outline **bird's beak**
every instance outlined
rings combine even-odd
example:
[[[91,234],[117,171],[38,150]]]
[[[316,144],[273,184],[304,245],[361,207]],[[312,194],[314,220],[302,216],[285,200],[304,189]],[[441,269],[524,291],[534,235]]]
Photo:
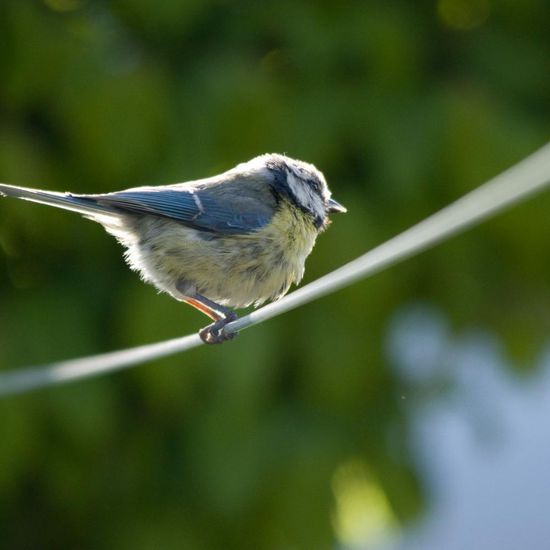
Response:
[[[342,205],[335,200],[331,198],[328,201],[326,209],[328,213],[346,213],[347,209]]]

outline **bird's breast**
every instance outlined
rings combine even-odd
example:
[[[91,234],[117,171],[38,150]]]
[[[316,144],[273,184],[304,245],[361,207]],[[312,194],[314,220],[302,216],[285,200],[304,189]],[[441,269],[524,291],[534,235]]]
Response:
[[[214,300],[232,307],[244,307],[253,303],[259,304],[265,301],[278,299],[287,292],[292,283],[299,283],[303,276],[305,260],[313,248],[317,233],[313,223],[299,211],[285,204],[275,214],[267,225],[254,233],[212,240],[208,245],[212,247],[211,258],[224,257],[218,264],[221,268],[219,279],[213,278],[203,282],[201,289],[203,294]]]

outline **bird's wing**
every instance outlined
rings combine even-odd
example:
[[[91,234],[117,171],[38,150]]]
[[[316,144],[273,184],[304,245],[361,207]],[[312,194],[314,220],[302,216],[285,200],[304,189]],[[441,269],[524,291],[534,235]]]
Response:
[[[185,225],[203,231],[225,234],[246,234],[257,230],[268,223],[273,213],[273,208],[256,196],[248,196],[245,189],[239,189],[240,193],[229,191],[221,193],[208,188],[199,189],[165,188],[141,188],[102,195],[88,195],[87,198],[103,206],[133,213],[154,215],[172,219]]]

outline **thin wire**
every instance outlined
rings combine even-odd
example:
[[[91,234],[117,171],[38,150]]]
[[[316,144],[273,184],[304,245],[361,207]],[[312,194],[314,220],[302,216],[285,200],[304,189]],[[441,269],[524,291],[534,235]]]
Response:
[[[0,374],[0,396],[13,395],[46,386],[62,384],[69,381],[98,375],[116,370],[120,370],[162,357],[191,349],[200,345],[202,341],[197,334],[194,334],[161,342],[103,354],[52,363],[45,365],[11,370]]]
[[[242,330],[262,322],[372,275],[459,233],[542,190],[550,184],[550,142],[536,152],[503,173],[436,213],[405,231],[338,269],[295,291],[279,301],[267,305],[227,325],[225,331],[232,332]],[[202,344],[197,334],[166,341],[114,352],[0,373],[0,396],[12,395],[45,386],[53,385],[130,367],[165,356],[189,350]]]

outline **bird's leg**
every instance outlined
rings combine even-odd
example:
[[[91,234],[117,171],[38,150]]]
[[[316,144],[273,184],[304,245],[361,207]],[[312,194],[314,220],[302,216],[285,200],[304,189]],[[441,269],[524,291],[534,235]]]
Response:
[[[230,309],[220,305],[199,294],[195,294],[191,297],[185,296],[182,300],[213,319],[214,323],[200,330],[199,334],[204,343],[211,344],[220,344],[227,340],[233,339],[237,333],[235,332],[229,333],[225,333],[223,329],[229,323],[237,319],[237,315]]]

